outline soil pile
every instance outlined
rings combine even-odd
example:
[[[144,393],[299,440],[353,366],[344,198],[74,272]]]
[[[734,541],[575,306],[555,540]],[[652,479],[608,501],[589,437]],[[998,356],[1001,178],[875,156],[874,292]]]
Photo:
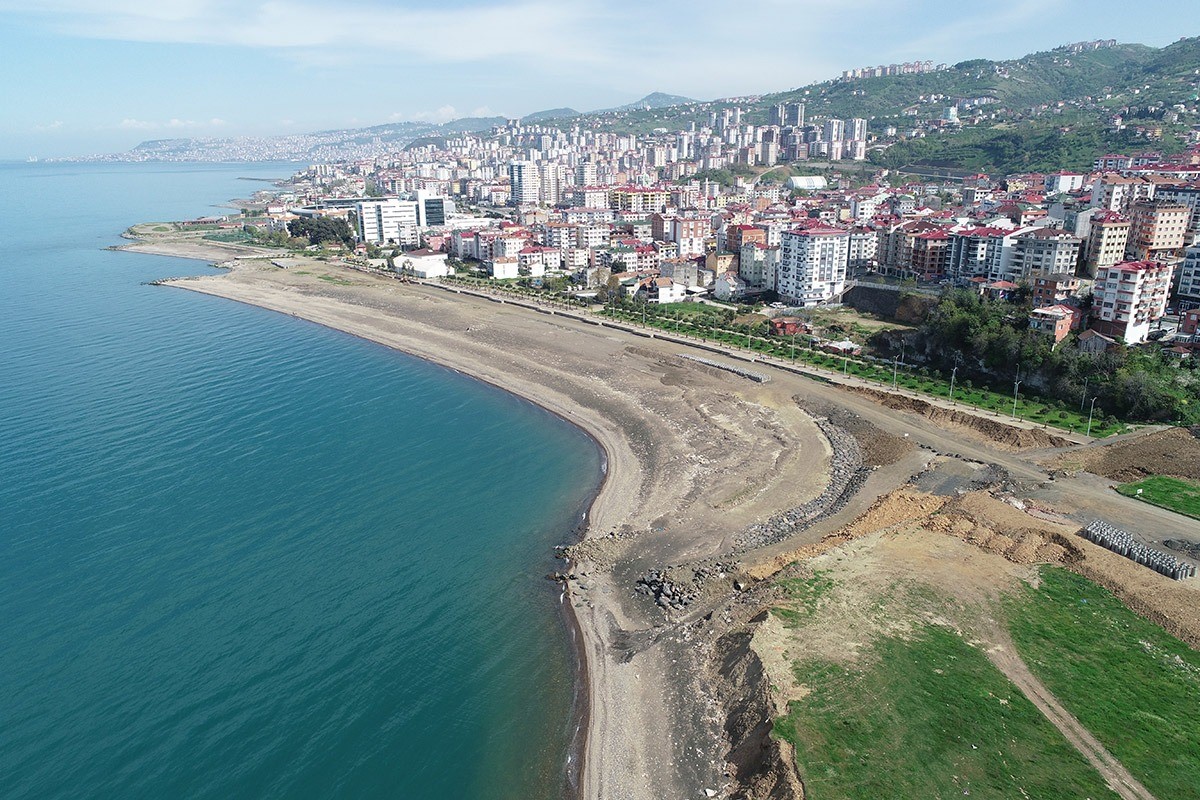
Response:
[[[1062,457],[1063,466],[1071,462],[1086,471],[1122,482],[1137,480],[1148,476],[1162,474],[1200,481],[1200,429],[1170,428],[1133,439]]]
[[[1041,429],[1027,429],[980,416],[934,405],[926,401],[869,388],[859,387],[848,387],[851,391],[868,396],[888,408],[918,414],[943,427],[951,427],[976,436],[1001,449],[1013,451],[1071,446],[1074,442]]]

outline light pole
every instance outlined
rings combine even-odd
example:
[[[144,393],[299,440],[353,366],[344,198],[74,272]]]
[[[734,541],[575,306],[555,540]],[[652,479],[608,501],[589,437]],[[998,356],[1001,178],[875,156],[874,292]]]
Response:
[[[952,376],[949,393],[949,400],[953,405],[953,397],[955,386],[956,375],[958,367],[959,366],[955,365],[952,370]]]
[[[1087,430],[1085,436],[1090,437],[1090,431],[1092,424],[1095,403],[1098,397],[1092,397],[1091,404],[1089,410],[1089,414],[1087,426]]]
[[[795,359],[795,347],[796,331],[794,330],[791,336],[791,360],[794,365]]]
[[[1081,400],[1080,410],[1082,414],[1082,412],[1087,400],[1086,396],[1088,383],[1091,377],[1086,375]]]
[[[898,379],[898,358],[894,356],[893,363],[893,390],[897,389]]]
[[[1018,399],[1018,390],[1022,381],[1017,378],[1014,382],[1013,406],[1012,413],[1012,419],[1015,420],[1016,416],[1016,411]]]

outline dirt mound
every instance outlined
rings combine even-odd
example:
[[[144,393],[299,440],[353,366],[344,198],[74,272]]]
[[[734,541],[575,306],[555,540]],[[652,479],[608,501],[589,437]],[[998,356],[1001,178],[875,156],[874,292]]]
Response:
[[[1150,475],[1163,474],[1200,481],[1200,441],[1195,432],[1200,429],[1170,428],[1125,441],[1064,456],[1059,460],[1064,467],[1073,466],[1098,475],[1123,482],[1141,479]]]
[[[747,629],[727,634],[718,641],[716,651],[719,661],[714,672],[722,690],[720,696],[740,699],[727,707],[723,726],[733,745],[726,758],[739,787],[731,796],[740,800],[787,800],[803,797],[803,789],[797,774],[793,750],[787,742],[771,735],[774,718],[787,711],[776,706],[771,696],[769,682],[760,658],[751,645],[754,628],[766,621],[768,614],[764,611],[751,621]]]
[[[976,415],[937,406],[925,401],[870,388],[850,387],[852,391],[869,396],[888,408],[918,414],[944,427],[952,427],[976,436],[1001,449],[1012,451],[1070,446],[1075,443],[1065,438],[1040,429],[1029,429],[1008,424]]]
[[[925,528],[961,538],[987,552],[999,555],[1016,564],[1063,563],[1077,561],[1080,556],[1079,548],[1065,535],[1070,531],[1061,525],[1036,519],[1024,511],[984,493],[969,493],[949,502],[942,513],[926,521]]]

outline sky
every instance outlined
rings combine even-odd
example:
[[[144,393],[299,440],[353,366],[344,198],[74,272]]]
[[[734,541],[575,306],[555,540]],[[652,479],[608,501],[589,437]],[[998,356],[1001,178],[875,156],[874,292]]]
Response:
[[[519,116],[546,108],[570,107],[583,111],[622,105],[656,90],[703,100],[784,90],[833,77],[851,67],[919,59],[953,63],[971,58],[1008,59],[1074,41],[1102,38],[1160,46],[1200,32],[1195,0],[1148,0],[1135,6],[1120,0],[1008,0],[992,3],[932,0],[323,0],[0,0],[0,160],[124,151],[146,139],[284,134],[412,120],[444,121],[463,116]]]

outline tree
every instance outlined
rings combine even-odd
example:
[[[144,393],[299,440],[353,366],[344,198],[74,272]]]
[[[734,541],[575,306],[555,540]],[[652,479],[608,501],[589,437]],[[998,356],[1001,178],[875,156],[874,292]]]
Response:
[[[349,246],[353,243],[353,234],[345,219],[338,219],[326,217],[301,217],[288,223],[288,231],[294,237],[307,239],[310,244],[316,245],[328,243],[339,243]]]

